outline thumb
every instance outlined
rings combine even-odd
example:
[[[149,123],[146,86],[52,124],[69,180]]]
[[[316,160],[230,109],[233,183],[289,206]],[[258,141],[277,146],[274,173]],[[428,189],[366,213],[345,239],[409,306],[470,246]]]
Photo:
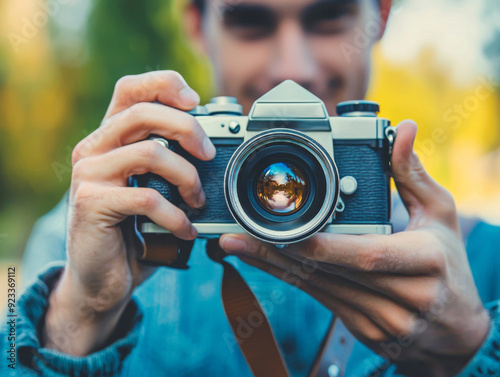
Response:
[[[392,169],[395,183],[402,200],[410,215],[410,223],[409,227],[414,227],[422,224],[428,221],[437,220],[447,224],[456,226],[457,221],[455,204],[453,198],[449,192],[432,178],[427,173],[413,149],[415,139],[417,131],[417,126],[415,122],[410,120],[404,120],[397,127],[397,135],[393,149],[392,160]]]

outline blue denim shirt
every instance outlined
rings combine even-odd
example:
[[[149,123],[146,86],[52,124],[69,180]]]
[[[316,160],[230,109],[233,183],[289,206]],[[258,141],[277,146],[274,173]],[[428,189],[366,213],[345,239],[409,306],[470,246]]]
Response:
[[[37,277],[26,281],[26,287],[17,304],[16,370],[8,368],[9,363],[3,356],[0,375],[31,376],[39,375],[48,376],[138,376],[185,376],[197,375],[212,376],[252,376],[250,371],[235,341],[230,327],[224,314],[220,295],[222,268],[208,259],[205,253],[205,240],[196,240],[188,271],[179,271],[161,267],[145,282],[134,291],[133,297],[105,348],[84,357],[75,357],[39,346],[40,331],[52,286],[61,272],[65,258],[65,222],[67,207],[64,199],[53,211],[38,221],[27,246],[22,268],[23,277]],[[236,258],[230,256],[229,261],[238,269],[264,307],[292,376],[306,376],[332,317],[331,312],[305,293],[273,277],[245,264]],[[484,303],[489,303],[492,325],[487,340],[460,376],[500,375],[500,310],[496,301],[500,299],[500,260],[499,256],[500,228],[482,222],[462,221],[470,263],[480,295]],[[395,366],[376,368],[385,361],[358,341],[349,360],[346,376],[365,377],[372,375],[395,376]],[[407,220],[406,215],[398,201],[394,214],[396,230],[400,230]],[[1,351],[8,350],[7,329],[4,323],[0,335]]]

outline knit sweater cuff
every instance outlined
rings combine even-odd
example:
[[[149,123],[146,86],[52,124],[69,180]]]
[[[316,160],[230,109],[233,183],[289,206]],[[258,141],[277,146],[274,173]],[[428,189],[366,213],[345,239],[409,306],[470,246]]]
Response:
[[[25,367],[46,377],[76,376],[90,376],[95,377],[119,375],[124,360],[137,342],[138,336],[142,321],[143,314],[135,301],[131,299],[124,311],[116,327],[106,345],[103,349],[83,357],[76,357],[51,349],[40,346],[41,333],[45,320],[45,314],[48,308],[49,296],[64,267],[60,265],[49,265],[39,276],[36,282],[26,289],[20,297],[18,305],[18,329],[17,354],[19,362]]]

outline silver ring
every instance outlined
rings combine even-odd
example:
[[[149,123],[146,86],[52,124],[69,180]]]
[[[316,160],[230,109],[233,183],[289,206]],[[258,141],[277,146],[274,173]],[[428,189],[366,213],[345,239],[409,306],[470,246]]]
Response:
[[[156,142],[168,149],[169,148],[169,144],[168,140],[164,139],[165,138],[155,137],[151,137],[153,138],[148,138],[148,140],[151,140]]]

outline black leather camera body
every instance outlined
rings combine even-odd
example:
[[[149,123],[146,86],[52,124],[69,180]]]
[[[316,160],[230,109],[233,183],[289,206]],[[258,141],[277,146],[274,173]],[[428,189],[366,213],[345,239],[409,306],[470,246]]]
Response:
[[[329,117],[323,101],[292,81],[285,81],[255,102],[248,116],[242,116],[242,108],[233,97],[217,97],[205,106],[200,106],[191,112],[197,119],[215,146],[218,153],[214,160],[206,162],[198,160],[182,149],[177,142],[168,140],[166,144],[170,149],[186,158],[197,168],[208,202],[204,209],[192,209],[183,201],[175,187],[160,177],[151,173],[133,177],[133,186],[154,188],[172,203],[184,211],[201,236],[212,237],[227,233],[247,232],[253,236],[267,242],[283,245],[304,240],[319,231],[349,234],[389,234],[393,231],[390,222],[391,202],[390,175],[390,156],[396,132],[387,119],[377,117],[378,104],[368,101],[352,101],[340,103],[337,107],[338,116]],[[138,217],[138,225],[140,233],[159,234],[168,232],[145,217]]]

